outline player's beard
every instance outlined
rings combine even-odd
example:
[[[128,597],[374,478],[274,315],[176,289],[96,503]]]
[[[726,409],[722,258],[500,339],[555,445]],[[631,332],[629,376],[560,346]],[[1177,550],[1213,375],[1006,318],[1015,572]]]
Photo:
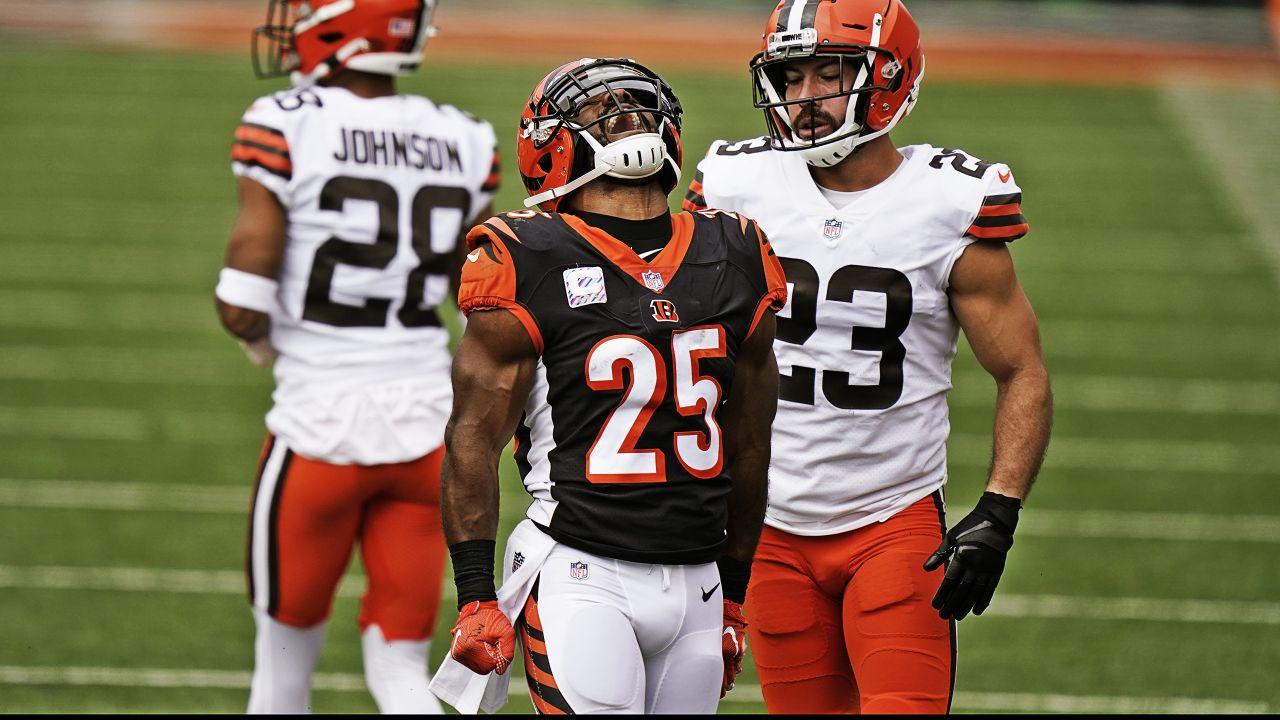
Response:
[[[838,129],[842,123],[838,122],[834,116],[829,113],[817,109],[816,105],[811,103],[803,109],[792,121],[792,131],[798,141],[813,143],[820,142],[828,137]],[[815,127],[823,127],[824,133],[820,136],[813,136]]]

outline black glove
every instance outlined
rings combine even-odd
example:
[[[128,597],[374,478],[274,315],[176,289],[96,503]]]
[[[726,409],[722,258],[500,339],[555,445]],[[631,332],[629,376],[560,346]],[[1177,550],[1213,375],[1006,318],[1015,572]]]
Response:
[[[962,619],[971,611],[980,616],[989,605],[1005,565],[1006,555],[1012,545],[1021,501],[991,492],[984,492],[975,509],[948,532],[939,547],[924,563],[924,570],[933,571],[946,561],[945,576],[931,604],[943,619]]]

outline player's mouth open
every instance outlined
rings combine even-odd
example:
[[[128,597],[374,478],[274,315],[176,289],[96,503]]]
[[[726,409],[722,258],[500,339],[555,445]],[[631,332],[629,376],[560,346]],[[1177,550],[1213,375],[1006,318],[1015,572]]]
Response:
[[[801,139],[808,140],[814,140],[828,134],[832,128],[830,124],[822,120],[817,120],[810,118],[800,119],[796,127],[797,134]]]
[[[637,113],[629,112],[617,116],[606,121],[605,126],[606,133],[612,138],[616,139],[621,137],[639,132],[646,132],[651,131],[646,124]]]

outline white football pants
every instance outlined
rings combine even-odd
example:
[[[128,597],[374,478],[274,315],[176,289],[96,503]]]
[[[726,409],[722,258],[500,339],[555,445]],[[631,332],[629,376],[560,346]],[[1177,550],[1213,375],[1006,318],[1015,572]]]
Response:
[[[714,563],[699,565],[647,565],[605,558],[558,544],[541,567],[535,596],[526,603],[520,630],[531,694],[536,707],[543,712],[562,710],[581,713],[714,713],[717,707],[723,671],[721,640],[723,613],[719,574]]]

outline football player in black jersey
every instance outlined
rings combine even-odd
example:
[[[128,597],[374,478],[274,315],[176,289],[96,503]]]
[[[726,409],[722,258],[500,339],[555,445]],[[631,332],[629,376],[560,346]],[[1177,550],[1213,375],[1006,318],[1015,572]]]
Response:
[[[504,672],[513,658],[517,627],[533,702],[540,712],[713,712],[740,668],[745,639],[741,606],[765,507],[770,427],[776,406],[778,374],[773,352],[774,314],[786,301],[785,279],[772,247],[753,221],[721,211],[669,214],[667,197],[679,180],[681,107],[670,87],[655,73],[628,59],[585,59],[560,66],[537,85],[523,114],[518,140],[520,170],[535,210],[506,213],[473,228],[458,301],[470,318],[453,365],[455,404],[446,434],[443,504],[461,611],[450,656],[476,673]],[[499,503],[498,458],[514,434],[517,465],[533,502],[508,543],[502,590],[495,590],[493,570]]]

